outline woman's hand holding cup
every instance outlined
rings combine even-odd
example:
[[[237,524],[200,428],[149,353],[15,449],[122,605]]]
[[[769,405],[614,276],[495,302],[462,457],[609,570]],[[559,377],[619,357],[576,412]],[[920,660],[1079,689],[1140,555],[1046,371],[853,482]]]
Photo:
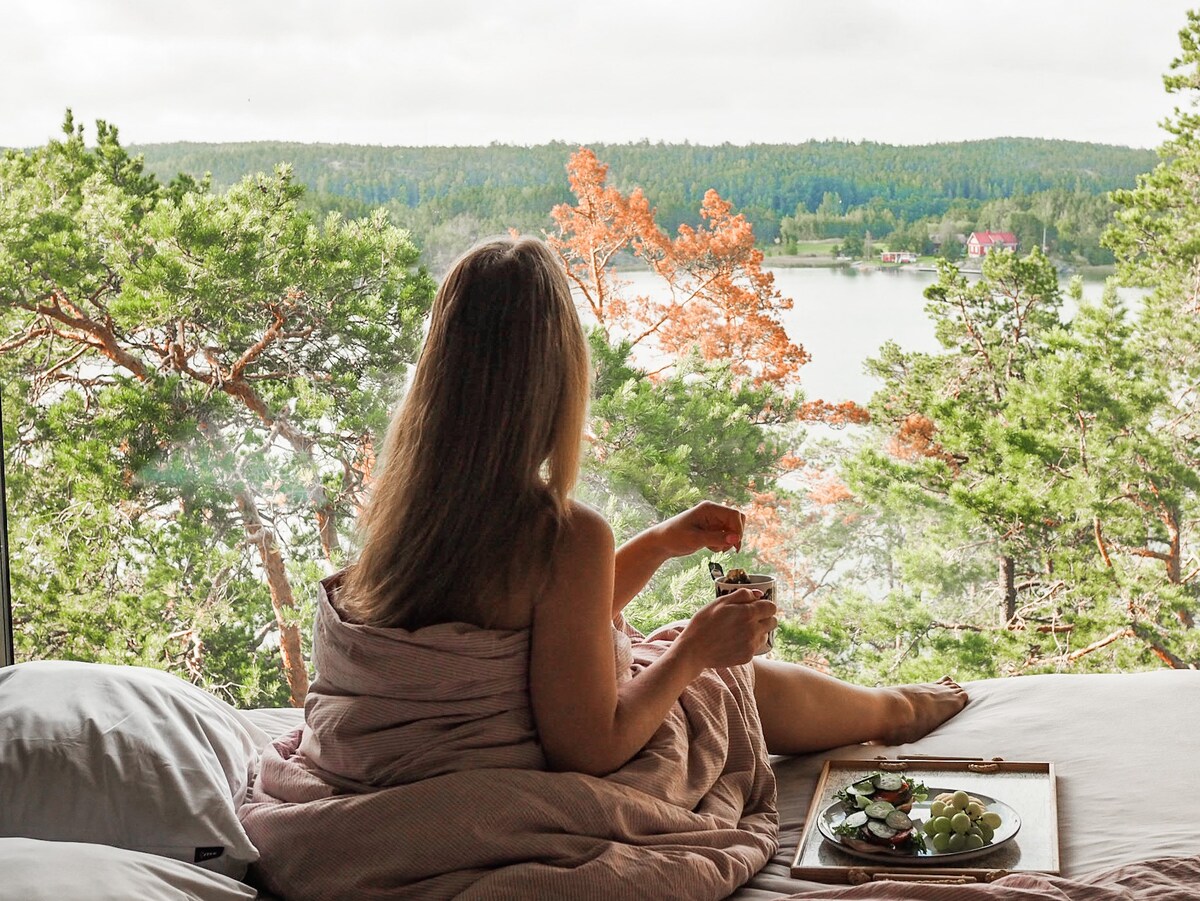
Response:
[[[768,636],[777,624],[775,602],[763,598],[761,591],[751,588],[741,588],[721,596],[698,611],[675,641],[685,647],[704,668],[717,668],[744,664],[767,646]]]
[[[759,592],[764,600],[775,602],[775,579],[771,576],[756,574],[748,574],[738,570],[731,570],[729,574],[715,579],[716,594],[718,598],[748,588]],[[773,622],[771,628],[768,632],[762,645],[755,651],[756,655],[766,654],[774,648],[774,630],[777,622]],[[736,575],[737,581],[729,581]]]

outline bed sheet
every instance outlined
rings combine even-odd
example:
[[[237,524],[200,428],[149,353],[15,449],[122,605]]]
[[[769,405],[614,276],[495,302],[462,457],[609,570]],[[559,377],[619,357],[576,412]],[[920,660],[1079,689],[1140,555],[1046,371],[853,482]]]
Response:
[[[1073,877],[1144,859],[1191,856],[1200,853],[1200,831],[1186,785],[1196,780],[1200,755],[1200,671],[1160,671],[1133,674],[1024,676],[967,683],[971,701],[963,712],[918,742],[897,746],[855,745],[813,755],[775,758],[772,763],[779,783],[780,848],[769,864],[730,898],[734,901],[766,901],[821,887],[816,883],[790,878],[790,867],[822,764],[828,757],[870,758],[908,754],[993,757],[1052,762],[1057,768],[1061,874]],[[282,734],[302,721],[301,710],[248,710],[248,715],[269,734]]]

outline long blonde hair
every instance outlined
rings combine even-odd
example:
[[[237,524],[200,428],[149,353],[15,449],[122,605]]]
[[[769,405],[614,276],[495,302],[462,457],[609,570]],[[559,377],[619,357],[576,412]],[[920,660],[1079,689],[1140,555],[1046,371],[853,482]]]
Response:
[[[489,240],[464,254],[447,275],[435,297],[428,333],[407,393],[393,417],[383,448],[381,469],[362,521],[364,548],[348,576],[341,606],[360,623],[414,629],[435,623],[462,620],[487,626],[507,608],[513,592],[534,590],[548,578],[553,545],[570,509],[569,498],[577,477],[590,384],[589,350],[562,265],[541,241],[525,238]]]

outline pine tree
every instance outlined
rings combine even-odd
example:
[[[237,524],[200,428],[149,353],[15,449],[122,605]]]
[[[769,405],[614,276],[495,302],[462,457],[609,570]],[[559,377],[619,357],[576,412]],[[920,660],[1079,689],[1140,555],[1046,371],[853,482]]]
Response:
[[[207,684],[260,683],[273,701],[277,692],[254,650],[262,634],[277,629],[288,698],[301,704],[307,687],[296,580],[312,591],[323,564],[343,560],[343,520],[360,501],[372,460],[372,436],[381,429],[398,375],[415,354],[433,285],[415,266],[418,251],[383,215],[348,222],[333,214],[320,224],[297,208],[303,193],[287,168],[245,178],[220,195],[187,176],[163,186],[119,145],[117,130],[100,121],[94,148],[67,114],[65,138],[29,152],[9,151],[0,162],[0,358],[6,393],[6,444],[13,452],[11,473],[15,610],[21,655],[113,660],[176,668]]]

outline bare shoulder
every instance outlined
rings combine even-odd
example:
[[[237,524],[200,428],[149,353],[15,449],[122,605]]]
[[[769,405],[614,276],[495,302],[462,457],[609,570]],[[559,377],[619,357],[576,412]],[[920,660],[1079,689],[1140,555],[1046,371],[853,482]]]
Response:
[[[576,579],[596,566],[611,568],[614,551],[614,538],[610,525],[598,511],[583,503],[571,501],[571,514],[565,521],[555,553],[555,568],[558,573],[575,574],[569,578]]]
[[[595,540],[606,538],[610,544],[613,540],[611,527],[603,515],[592,507],[579,501],[573,500],[570,503],[570,514],[565,523],[567,535],[577,540]]]
[[[563,524],[563,530],[558,543],[558,558],[565,563],[577,563],[580,559],[597,555],[604,557],[612,554],[614,545],[612,529],[600,512],[576,500],[571,500],[571,514]]]

